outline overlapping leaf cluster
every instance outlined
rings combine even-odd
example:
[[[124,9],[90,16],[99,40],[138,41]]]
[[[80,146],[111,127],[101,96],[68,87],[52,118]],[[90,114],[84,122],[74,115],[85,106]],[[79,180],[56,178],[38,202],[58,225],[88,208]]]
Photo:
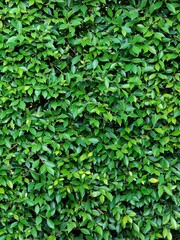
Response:
[[[143,0],[139,1],[95,0],[1,0],[0,5],[0,151],[0,240],[23,239],[85,239],[89,240],[100,239],[108,240],[113,239],[178,239],[179,219],[179,198],[178,191],[180,147],[180,103],[179,64],[178,60],[179,50],[180,14],[178,0]]]

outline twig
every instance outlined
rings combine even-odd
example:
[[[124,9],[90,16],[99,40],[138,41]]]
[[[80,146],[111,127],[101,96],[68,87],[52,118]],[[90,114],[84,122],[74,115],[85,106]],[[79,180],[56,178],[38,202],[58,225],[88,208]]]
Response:
[[[17,142],[14,146],[12,146],[10,150],[14,149],[18,144]]]

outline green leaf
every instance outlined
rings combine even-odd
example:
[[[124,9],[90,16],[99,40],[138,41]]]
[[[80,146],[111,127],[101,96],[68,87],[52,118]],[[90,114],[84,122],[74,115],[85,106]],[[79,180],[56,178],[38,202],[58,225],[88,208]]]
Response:
[[[50,228],[54,229],[55,226],[54,225],[53,221],[49,219],[47,219],[47,224]]]
[[[126,166],[130,165],[129,164],[129,160],[127,156],[124,156],[124,157],[123,161]]]
[[[92,63],[93,69],[96,69],[98,65],[98,60],[96,58]]]
[[[139,54],[141,51],[140,47],[136,46],[133,46],[132,49],[133,52],[137,54]]]
[[[116,150],[116,155],[119,159],[123,159],[124,154],[123,153],[122,151],[118,150],[117,152]]]
[[[63,30],[69,28],[68,24],[61,24],[59,28],[61,29],[59,30]]]
[[[165,137],[164,137],[159,140],[160,142],[163,146],[167,144],[170,140],[169,136]]]
[[[52,0],[52,2],[64,3],[65,0]]]
[[[128,221],[129,220],[128,216],[124,216],[122,220],[122,227],[125,228]]]
[[[164,238],[166,238],[168,230],[167,232],[167,228],[163,228],[163,233],[162,233]]]
[[[4,194],[5,192],[3,188],[0,188],[0,194]]]
[[[87,157],[87,154],[83,154],[82,156],[81,154],[80,160],[83,161],[86,159],[87,159],[88,155]]]
[[[144,195],[150,195],[152,191],[153,190],[143,187],[142,186],[142,190],[141,190]]]
[[[47,171],[52,175],[54,175],[54,169],[48,166],[47,167]]]
[[[109,80],[106,76],[105,78],[105,85],[108,90],[109,87]]]
[[[165,215],[164,217],[163,215],[163,220],[162,224],[165,225],[169,222],[170,218],[170,215]]]
[[[105,114],[103,114],[103,115],[106,121],[108,121],[109,119],[110,123],[113,119],[113,117],[111,113],[109,112]]]
[[[155,128],[156,132],[163,134],[164,132],[162,128]]]
[[[31,133],[32,134],[36,136],[37,132],[34,128],[30,128],[29,130]]]
[[[36,225],[39,225],[42,221],[42,217],[41,216],[37,216],[36,219]]]
[[[167,235],[166,235],[168,240],[172,240],[172,235],[169,229],[167,231]]]
[[[34,4],[35,0],[29,0],[28,2],[30,7],[31,6]]]
[[[68,234],[70,232],[75,228],[76,228],[76,223],[74,222],[68,222],[67,225]]]
[[[176,130],[172,132],[171,135],[175,136],[179,136],[180,134],[180,130]]]
[[[47,168],[45,164],[43,164],[40,168],[40,174],[42,174],[47,171]]]
[[[174,5],[170,3],[166,3],[167,8],[173,13],[175,14],[176,12]]]
[[[109,7],[107,11],[107,12],[110,18],[111,17],[112,19],[113,15],[113,12]]]
[[[82,228],[80,229],[82,233],[86,235],[89,234],[90,236],[90,231],[89,230],[85,228]]]
[[[105,192],[105,195],[109,200],[111,203],[113,201],[113,197],[111,193],[109,192]]]
[[[161,197],[163,195],[164,191],[163,187],[161,186],[159,186],[158,189],[158,196]]]
[[[149,10],[151,15],[155,10],[156,10],[160,8],[162,6],[163,2],[161,1],[156,2],[155,4],[151,4]]]
[[[152,46],[148,46],[149,51],[154,54],[156,55],[157,53],[154,47]]]
[[[114,167],[115,166],[114,161],[111,161],[108,166],[111,171]]]
[[[5,138],[4,142],[7,148],[11,148],[11,144],[9,140],[10,139]]]
[[[80,58],[80,56],[76,56],[76,57],[72,59],[72,65],[74,65],[79,62]]]
[[[22,24],[18,19],[17,22],[15,24],[17,30],[19,34],[21,34],[22,28]]]
[[[7,42],[8,43],[12,43],[17,41],[18,40],[18,36],[13,36],[9,38]]]
[[[171,219],[171,224],[173,229],[178,230],[178,225],[176,221],[172,216]]]
[[[133,223],[133,229],[137,232],[141,231],[139,230],[139,226],[137,224]]]
[[[158,120],[158,115],[154,114],[152,117],[152,122],[153,126],[155,126]]]
[[[102,192],[96,191],[92,192],[91,195],[92,197],[96,197],[102,194],[100,193]]]
[[[1,228],[0,231],[0,236],[8,232],[7,231],[5,228]]]
[[[57,101],[53,101],[51,105],[51,107],[55,110],[56,109],[58,105]]]
[[[139,5],[140,9],[141,9],[145,7],[147,3],[147,0],[142,0],[140,3],[140,7]]]
[[[50,236],[48,236],[47,240],[56,240],[56,237],[52,235]]]
[[[12,189],[13,189],[13,185],[12,181],[8,180],[7,181],[7,185]]]
[[[49,125],[48,128],[53,132],[55,132],[55,127],[51,125]]]
[[[101,195],[100,198],[101,203],[104,203],[105,199],[104,195]]]
[[[102,227],[98,226],[97,225],[95,229],[96,231],[99,235],[103,236],[103,232]]]
[[[160,40],[164,37],[165,37],[163,33],[159,32],[155,32],[154,36],[155,34],[155,38],[156,38]]]
[[[160,8],[162,6],[163,2],[161,1],[159,1],[155,3],[154,6],[155,11],[156,10]]]
[[[90,138],[89,137],[88,142],[95,144],[96,144],[100,141],[96,138]]]
[[[168,195],[173,196],[172,190],[167,186],[163,186],[164,190]]]
[[[26,106],[26,105],[24,101],[22,101],[19,103],[19,107],[23,110],[25,110]]]

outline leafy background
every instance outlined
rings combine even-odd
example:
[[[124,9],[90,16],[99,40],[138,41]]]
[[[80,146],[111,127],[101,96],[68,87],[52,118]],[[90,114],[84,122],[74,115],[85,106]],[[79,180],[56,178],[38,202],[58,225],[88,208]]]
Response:
[[[163,239],[179,239],[179,192],[180,124],[179,96],[180,91],[179,74],[179,49],[180,15],[178,0],[151,1],[83,0],[43,0],[1,0],[0,5],[0,158],[0,239],[46,239],[50,240],[61,239],[85,239],[89,240],[100,239],[140,239],[144,240]]]

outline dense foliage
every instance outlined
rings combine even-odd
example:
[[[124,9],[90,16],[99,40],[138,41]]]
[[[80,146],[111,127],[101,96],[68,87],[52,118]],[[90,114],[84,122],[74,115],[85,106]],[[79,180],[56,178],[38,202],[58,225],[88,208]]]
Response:
[[[139,0],[122,1],[112,0],[0,0],[0,141],[0,240],[21,239],[46,239],[50,240],[61,239],[85,239],[90,240],[131,239],[152,240],[161,238],[170,240],[179,239],[179,187],[180,129],[180,92],[178,55],[179,51],[180,13],[178,0]]]

